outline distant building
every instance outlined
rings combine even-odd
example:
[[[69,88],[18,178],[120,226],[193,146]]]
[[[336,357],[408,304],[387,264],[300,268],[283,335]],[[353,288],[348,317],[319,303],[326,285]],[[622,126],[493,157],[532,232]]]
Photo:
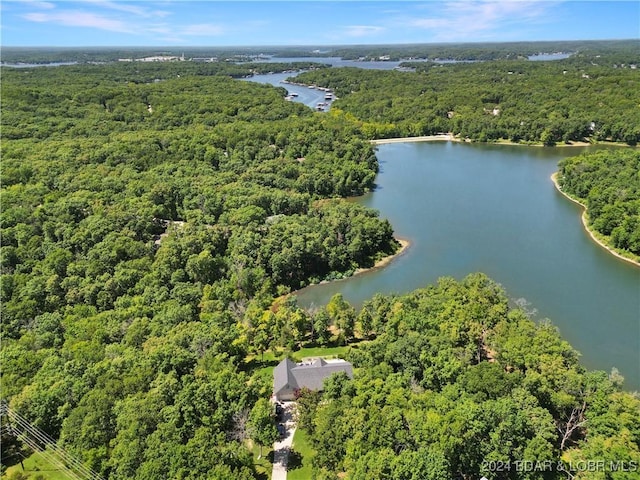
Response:
[[[194,57],[190,59],[192,60],[190,61],[197,62],[206,63],[217,62],[219,58],[215,57]]]
[[[157,55],[159,56],[152,56],[136,59],[136,61],[145,62],[160,62],[175,61],[184,60],[184,58],[182,57],[162,55]]]
[[[339,372],[345,372],[349,378],[353,378],[353,369],[352,364],[344,360],[331,360],[317,359],[297,364],[287,358],[276,366],[273,373],[274,381],[274,395],[277,400],[294,400],[297,391],[304,388],[317,391],[322,390],[324,380],[334,373]]]

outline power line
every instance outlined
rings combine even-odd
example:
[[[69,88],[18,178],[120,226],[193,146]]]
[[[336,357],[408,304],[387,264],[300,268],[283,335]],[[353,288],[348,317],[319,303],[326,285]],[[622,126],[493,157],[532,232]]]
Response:
[[[57,445],[56,441],[45,432],[33,425],[19,413],[12,409],[4,401],[0,401],[0,416],[6,417],[9,421],[1,427],[5,429],[36,452],[42,454],[45,459],[59,468],[73,480],[103,480],[100,475],[85,465],[74,456],[69,453],[63,448]]]
[[[22,429],[20,432],[24,437],[28,436],[32,442],[44,450],[48,449],[55,453],[70,469],[75,470],[85,478],[96,479],[100,479],[99,475],[88,468],[78,460],[56,444],[47,434],[38,428],[32,425],[25,419],[16,412],[9,409],[7,411],[9,418],[17,424]]]
[[[22,428],[22,435],[29,438],[35,445],[40,447],[41,451],[52,451],[69,469],[85,478],[93,480],[99,480],[100,476],[95,472],[90,469],[64,449],[58,446],[55,441],[39,428],[32,425],[18,413],[10,409],[6,409],[10,419],[17,423],[18,426]]]

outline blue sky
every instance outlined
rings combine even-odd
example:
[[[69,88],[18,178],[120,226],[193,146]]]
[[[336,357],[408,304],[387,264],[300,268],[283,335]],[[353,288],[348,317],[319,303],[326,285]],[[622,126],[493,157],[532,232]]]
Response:
[[[563,1],[559,0],[445,1],[288,1],[155,1],[93,0],[71,1],[31,0],[3,0],[0,5],[2,46],[164,46],[325,45],[408,43],[606,39],[640,38],[640,1]]]

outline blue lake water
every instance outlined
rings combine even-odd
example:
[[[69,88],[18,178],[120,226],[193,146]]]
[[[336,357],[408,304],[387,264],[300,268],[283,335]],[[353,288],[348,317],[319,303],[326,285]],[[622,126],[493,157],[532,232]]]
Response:
[[[558,53],[541,53],[529,56],[527,60],[534,61],[549,61],[565,59],[570,57],[573,54],[571,53],[556,52]]]
[[[23,68],[44,67],[55,67],[60,66],[75,65],[79,63],[74,61],[75,62],[61,62],[39,63],[2,63],[2,67],[17,68]]]
[[[640,389],[640,269],[611,255],[592,241],[581,225],[581,208],[558,193],[549,178],[562,157],[579,153],[581,148],[549,148],[458,144],[449,142],[387,144],[379,147],[378,156],[381,166],[376,191],[354,200],[377,210],[394,225],[396,234],[411,241],[410,250],[386,267],[341,281],[309,287],[298,293],[299,303],[306,306],[325,304],[334,293],[341,292],[352,304],[359,305],[375,293],[405,293],[434,282],[444,275],[460,279],[472,272],[481,271],[503,285],[511,299],[526,299],[535,319],[548,318],[560,329],[561,333],[582,355],[583,365],[608,371],[615,366],[626,378],[626,388]]]
[[[550,178],[561,158],[578,154],[586,149],[574,147],[549,148],[432,142],[428,143],[397,143],[378,146],[378,157],[381,167],[375,192],[353,200],[377,210],[392,223],[397,235],[411,240],[410,250],[387,267],[341,281],[309,287],[297,293],[299,303],[305,306],[326,304],[333,294],[340,292],[357,307],[375,293],[405,293],[434,282],[443,275],[461,278],[472,272],[482,271],[501,283],[512,300],[526,301],[535,319],[548,318],[560,329],[561,333],[582,355],[582,363],[589,368],[609,371],[615,367],[625,376],[627,389],[640,390],[640,269],[615,257],[593,242],[583,228],[580,220],[581,208],[557,192]],[[300,95],[295,99],[313,108],[325,92],[280,82],[293,74],[257,75],[250,80],[282,86]]]
[[[304,62],[314,62],[331,65],[333,67],[354,67],[366,69],[373,69],[390,70],[398,67],[401,62],[399,61],[370,61],[344,60],[339,57],[270,57],[270,58],[263,60],[268,63],[281,63]]]
[[[256,75],[242,80],[252,81],[259,83],[263,83],[286,88],[289,94],[294,93],[298,95],[295,99],[295,101],[300,102],[314,109],[318,103],[325,103],[325,92],[317,89],[312,89],[305,86],[295,85],[284,83],[283,81],[289,77],[295,77],[296,73],[274,73],[272,74],[268,74]],[[325,110],[325,111],[329,110],[330,105]],[[331,102],[326,102],[330,104]]]

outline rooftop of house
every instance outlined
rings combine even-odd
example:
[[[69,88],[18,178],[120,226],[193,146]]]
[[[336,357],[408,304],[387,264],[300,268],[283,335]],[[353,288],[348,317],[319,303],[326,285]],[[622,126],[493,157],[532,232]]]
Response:
[[[303,388],[308,388],[311,390],[322,390],[324,381],[328,377],[332,374],[338,372],[345,372],[351,379],[353,375],[352,363],[340,359],[328,360],[320,358],[306,360],[297,364],[287,358],[282,361],[274,370],[274,393],[277,393],[284,389],[291,390],[295,390]]]

